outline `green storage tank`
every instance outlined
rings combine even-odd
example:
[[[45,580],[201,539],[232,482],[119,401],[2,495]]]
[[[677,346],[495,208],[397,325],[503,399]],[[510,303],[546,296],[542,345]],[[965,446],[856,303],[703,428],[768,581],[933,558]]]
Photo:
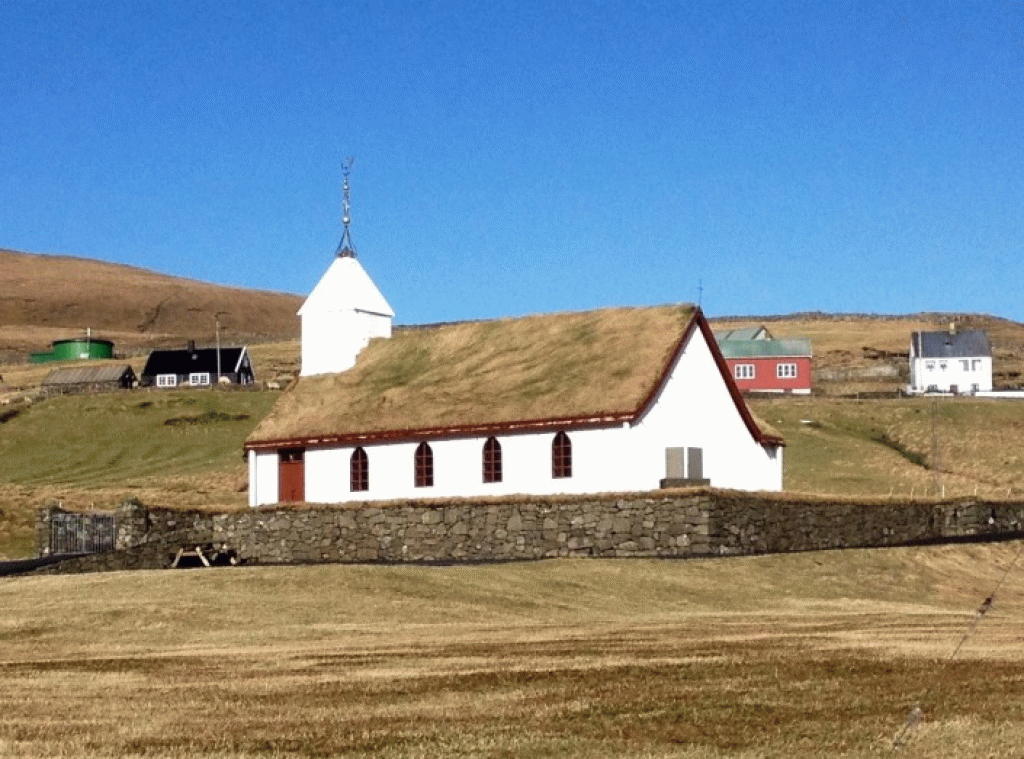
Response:
[[[113,358],[113,342],[107,340],[86,338],[53,341],[50,353],[35,353],[30,356],[30,362],[35,363],[41,363],[61,361],[71,361],[85,359],[108,359]]]
[[[52,342],[52,352],[55,360],[102,359],[113,358],[113,342],[105,340],[91,339],[67,339]]]

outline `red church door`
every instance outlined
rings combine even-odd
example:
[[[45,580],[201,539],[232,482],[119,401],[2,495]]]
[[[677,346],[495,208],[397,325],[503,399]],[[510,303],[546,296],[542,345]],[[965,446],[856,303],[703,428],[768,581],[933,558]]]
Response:
[[[279,502],[304,502],[304,449],[284,449],[279,451]]]

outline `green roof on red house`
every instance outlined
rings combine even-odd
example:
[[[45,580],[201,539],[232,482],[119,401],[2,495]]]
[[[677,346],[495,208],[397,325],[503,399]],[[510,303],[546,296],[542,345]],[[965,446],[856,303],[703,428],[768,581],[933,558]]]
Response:
[[[811,357],[812,353],[810,340],[806,338],[785,338],[787,339],[721,340],[719,345],[725,359],[750,358],[793,357]]]

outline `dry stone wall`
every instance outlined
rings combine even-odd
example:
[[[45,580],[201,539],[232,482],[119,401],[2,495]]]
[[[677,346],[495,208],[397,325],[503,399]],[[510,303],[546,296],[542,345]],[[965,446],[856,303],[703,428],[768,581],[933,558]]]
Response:
[[[35,570],[39,573],[169,567],[179,549],[227,550],[243,563],[262,564],[340,562],[480,562],[566,557],[650,557],[681,558],[897,545],[971,538],[1020,537],[1024,523],[1024,503],[969,501],[945,502],[836,502],[706,489],[620,496],[599,496],[493,502],[464,500],[438,503],[270,508],[221,513],[154,508],[130,501],[117,508],[117,551],[83,556]],[[45,508],[37,526],[38,546],[47,546]]]

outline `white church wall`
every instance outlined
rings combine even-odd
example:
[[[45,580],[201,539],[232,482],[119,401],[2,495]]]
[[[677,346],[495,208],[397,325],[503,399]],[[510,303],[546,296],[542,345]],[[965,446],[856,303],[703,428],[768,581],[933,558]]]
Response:
[[[279,468],[278,455],[276,451],[260,451],[250,450],[248,456],[249,478],[249,505],[254,506],[277,503],[279,494]]]
[[[353,366],[360,352],[374,337],[391,337],[391,320],[388,316],[353,310],[322,312],[303,316],[301,327],[301,376],[345,371]]]

